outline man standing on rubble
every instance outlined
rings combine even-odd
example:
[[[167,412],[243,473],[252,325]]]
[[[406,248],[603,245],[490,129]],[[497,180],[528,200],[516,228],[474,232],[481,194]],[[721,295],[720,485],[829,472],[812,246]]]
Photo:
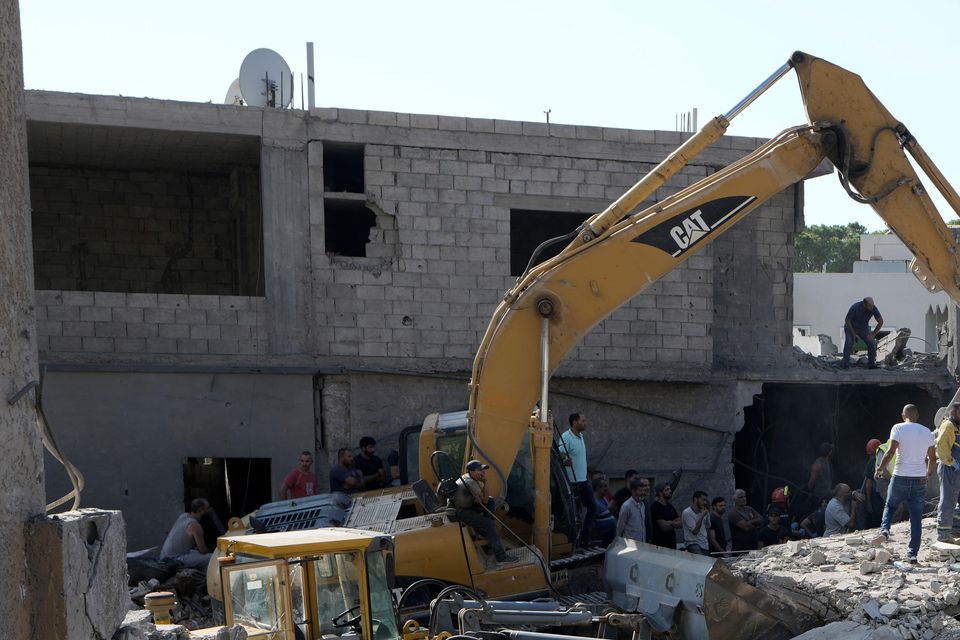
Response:
[[[873,369],[878,368],[876,362],[877,343],[876,335],[883,325],[883,319],[872,297],[867,297],[860,301],[854,303],[847,312],[844,322],[844,330],[845,338],[841,363],[841,368],[848,368],[850,358],[856,338],[860,338],[867,346],[868,354],[868,368]],[[878,322],[871,331],[868,323],[872,317]]]
[[[958,443],[958,427],[960,427],[960,403],[953,403],[950,408],[949,416],[941,424],[936,432],[937,473],[939,478],[940,495],[937,514],[937,541],[955,543],[953,528],[954,515],[960,493],[960,443]]]
[[[921,539],[921,525],[927,478],[933,474],[936,457],[933,434],[928,428],[918,423],[919,412],[915,405],[909,404],[902,409],[902,422],[893,426],[890,435],[890,446],[877,468],[878,475],[896,452],[897,458],[889,488],[882,519],[880,535],[874,540],[874,544],[881,544],[889,540],[890,525],[894,511],[900,503],[907,502],[911,528],[908,556],[909,563],[916,563]]]
[[[560,436],[560,453],[564,460],[567,476],[573,490],[586,510],[578,544],[581,548],[589,546],[590,531],[596,516],[596,506],[587,471],[587,459],[584,433],[587,427],[587,419],[583,413],[573,413],[567,418],[571,427]]]

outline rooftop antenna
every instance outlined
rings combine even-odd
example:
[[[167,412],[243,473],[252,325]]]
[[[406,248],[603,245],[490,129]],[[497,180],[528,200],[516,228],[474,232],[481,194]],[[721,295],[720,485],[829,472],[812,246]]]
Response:
[[[550,125],[550,114],[552,111],[552,109],[547,109],[542,112],[545,114],[546,120],[546,124]]]
[[[294,79],[289,67],[285,61],[278,53],[266,48],[252,50],[245,58],[241,65],[239,76],[239,85],[242,98],[247,105],[258,107],[274,107],[285,108],[291,104],[294,92]]]

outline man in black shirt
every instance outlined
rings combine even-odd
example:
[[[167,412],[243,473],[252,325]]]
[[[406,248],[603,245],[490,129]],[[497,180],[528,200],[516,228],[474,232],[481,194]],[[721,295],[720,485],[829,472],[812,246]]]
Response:
[[[732,550],[732,543],[729,536],[729,524],[726,518],[726,504],[725,499],[721,496],[717,496],[712,501],[712,507],[708,532],[710,551],[711,554],[725,554]]]
[[[369,436],[363,436],[360,441],[360,455],[355,458],[355,467],[362,473],[363,477],[362,485],[364,490],[368,490],[382,488],[386,486],[386,475],[383,464],[380,458],[375,455],[375,440]]]
[[[790,539],[790,532],[780,524],[781,516],[779,509],[773,508],[768,510],[767,519],[767,525],[760,529],[758,536],[759,540],[763,547],[771,546],[783,543]]]
[[[652,544],[663,547],[676,550],[676,538],[675,531],[681,528],[682,522],[678,513],[670,502],[673,490],[669,483],[661,483],[657,488],[657,499],[651,504],[651,516],[653,523]]]

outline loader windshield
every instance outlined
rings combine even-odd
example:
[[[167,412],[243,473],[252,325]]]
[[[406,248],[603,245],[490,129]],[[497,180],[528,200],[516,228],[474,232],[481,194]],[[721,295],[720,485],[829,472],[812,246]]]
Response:
[[[360,615],[360,554],[353,552],[320,554],[313,563],[317,611],[319,624],[322,634],[332,634],[338,637],[349,635],[355,638],[351,621]]]

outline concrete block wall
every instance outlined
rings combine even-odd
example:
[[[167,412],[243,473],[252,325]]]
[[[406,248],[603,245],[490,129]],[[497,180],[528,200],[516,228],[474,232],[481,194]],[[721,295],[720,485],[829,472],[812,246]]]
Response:
[[[397,229],[398,255],[396,259],[331,257],[324,250],[322,166],[315,164],[311,173],[311,210],[312,262],[317,291],[315,343],[318,352],[341,358],[411,358],[435,367],[467,368],[493,309],[515,277],[510,274],[510,210],[531,209],[592,213],[605,208],[682,141],[680,134],[609,129],[366,112],[342,110],[316,110],[312,138],[376,142],[365,147],[366,199],[378,210],[388,212]],[[629,377],[645,375],[637,367],[682,369],[714,364],[712,335],[714,267],[709,247],[626,304],[584,338],[561,371],[587,373],[615,370]],[[704,159],[684,170],[655,195],[659,200],[703,178],[708,172],[755,147],[756,140],[725,139]],[[369,248],[389,254],[373,236]],[[387,144],[399,139],[396,127],[404,128],[403,144]],[[792,212],[779,209],[772,215],[788,215],[793,225]],[[422,147],[408,143],[420,138]],[[319,149],[310,158],[323,157]]]
[[[185,360],[208,356],[227,359],[233,356],[254,356],[269,352],[269,339],[265,325],[264,298],[232,296],[70,291],[41,291],[35,292],[40,350],[48,361],[122,361],[125,356],[142,361],[170,362],[172,357]]]
[[[803,228],[795,214],[795,193],[783,192],[770,200],[766,206],[716,241],[713,246],[715,279],[713,298],[715,314],[712,330],[715,348],[714,365],[720,368],[741,370],[785,367],[792,357],[794,235]],[[803,189],[801,184],[793,189]]]
[[[229,175],[190,175],[151,171],[127,171],[34,165],[30,169],[36,288],[56,290],[229,295],[238,292],[237,210],[231,206],[232,190]]]
[[[510,216],[517,209],[589,214],[603,209],[683,141],[682,134],[339,109],[316,109],[311,114],[264,111],[262,123],[242,120],[249,110],[213,105],[169,104],[170,127],[216,128],[235,136],[262,135],[260,188],[263,195],[264,297],[180,296],[144,291],[78,297],[60,288],[39,293],[41,353],[50,362],[97,360],[124,363],[176,362],[184,365],[217,363],[457,372],[467,371],[494,307],[516,278],[510,274]],[[586,337],[561,368],[560,374],[645,379],[667,375],[697,377],[709,368],[764,368],[793,365],[779,358],[790,344],[791,237],[797,222],[792,188],[612,314]],[[357,196],[376,214],[365,257],[345,257],[326,253],[324,207],[331,200],[323,180],[323,142],[363,145],[365,190]],[[758,139],[723,138],[658,192],[649,205],[697,181],[758,146]],[[167,104],[154,101],[142,106],[136,100],[96,98],[98,108],[81,112],[92,124],[137,127],[137,115],[156,128]],[[68,99],[42,94],[50,113],[66,112]]]

